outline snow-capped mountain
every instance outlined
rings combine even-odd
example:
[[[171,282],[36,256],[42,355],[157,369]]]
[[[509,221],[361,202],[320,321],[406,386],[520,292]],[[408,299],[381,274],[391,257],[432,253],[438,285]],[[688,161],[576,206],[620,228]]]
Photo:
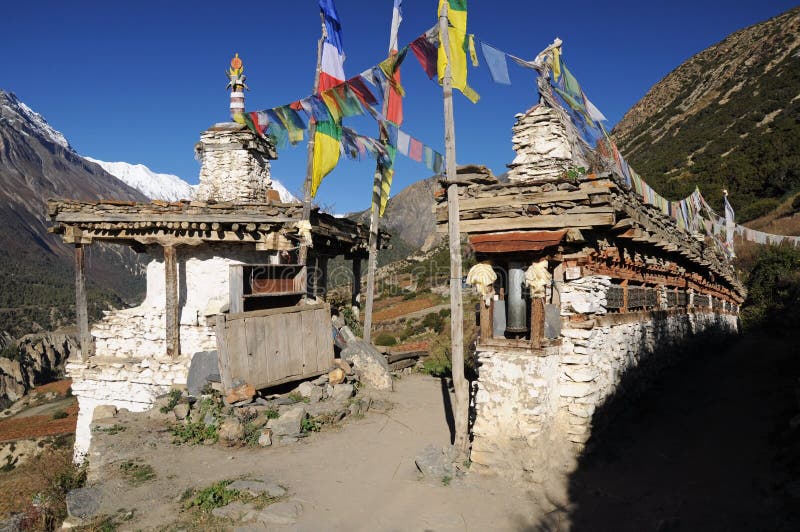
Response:
[[[51,141],[67,150],[74,151],[63,134],[51,127],[41,115],[30,108],[23,102],[17,98],[15,94],[10,92],[4,92],[4,104],[17,115],[16,116],[23,120],[26,127],[30,129],[39,136]],[[9,116],[13,121],[13,115]],[[29,133],[25,132],[23,134],[27,135]]]
[[[177,201],[183,199],[191,199],[193,190],[191,185],[175,175],[154,172],[142,164],[132,164],[124,162],[107,162],[84,156],[85,159],[100,166],[106,171],[132,187],[138,190],[151,199],[158,199],[168,201]]]
[[[271,182],[271,187],[275,190],[277,190],[283,203],[301,202],[296,196],[295,196],[279,181],[273,178]]]

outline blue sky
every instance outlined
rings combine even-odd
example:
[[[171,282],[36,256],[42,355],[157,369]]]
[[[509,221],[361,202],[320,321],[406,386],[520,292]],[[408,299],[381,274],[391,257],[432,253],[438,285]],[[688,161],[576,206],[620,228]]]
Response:
[[[0,41],[0,88],[14,92],[64,134],[79,153],[104,160],[143,163],[155,171],[175,174],[196,184],[200,164],[193,158],[193,147],[202,129],[229,118],[225,71],[234,52],[242,56],[248,78],[247,109],[257,110],[289,103],[311,93],[319,28],[318,1],[136,1],[5,1],[0,9],[4,20]],[[737,30],[793,8],[795,2],[778,0],[614,2],[539,2],[516,0],[469,0],[469,29],[476,37],[512,54],[531,59],[557,36],[564,40],[563,57],[592,100],[614,124],[649,88],[686,59]],[[475,105],[458,94],[454,97],[458,164],[480,163],[501,174],[514,155],[509,138],[515,115],[537,102],[533,73],[510,65],[512,86],[494,85],[481,57],[481,67],[470,71],[470,83],[482,97]],[[352,76],[386,57],[392,0],[336,0],[343,27],[346,75]],[[441,88],[426,77],[411,55],[403,66],[403,83],[406,90],[404,131],[443,153]],[[316,201],[336,213],[358,210],[368,207],[374,163],[344,161],[322,184]],[[406,44],[434,24],[437,0],[405,0],[399,43]],[[271,173],[297,194],[305,176],[305,143],[281,151]],[[394,192],[431,174],[424,166],[398,155]],[[363,134],[376,136],[376,125],[369,119],[357,118],[348,124]]]

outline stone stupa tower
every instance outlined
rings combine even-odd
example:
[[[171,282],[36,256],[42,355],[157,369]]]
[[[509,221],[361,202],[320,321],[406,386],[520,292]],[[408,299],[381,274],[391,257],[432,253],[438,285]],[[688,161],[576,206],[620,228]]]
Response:
[[[227,87],[230,91],[230,111],[232,122],[218,123],[201,133],[200,140],[195,146],[195,152],[202,165],[199,178],[200,182],[195,193],[195,200],[240,203],[258,203],[273,199],[275,194],[271,194],[270,160],[278,158],[275,147],[270,140],[251,131],[244,123],[243,117],[245,110],[244,90],[248,88],[245,83],[242,60],[236,54],[227,73],[229,80]]]

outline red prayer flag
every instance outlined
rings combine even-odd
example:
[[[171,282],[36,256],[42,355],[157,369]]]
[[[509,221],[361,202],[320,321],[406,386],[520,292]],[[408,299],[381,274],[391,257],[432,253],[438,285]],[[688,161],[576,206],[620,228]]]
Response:
[[[420,163],[422,159],[423,147],[421,142],[411,137],[409,145],[409,158]]]

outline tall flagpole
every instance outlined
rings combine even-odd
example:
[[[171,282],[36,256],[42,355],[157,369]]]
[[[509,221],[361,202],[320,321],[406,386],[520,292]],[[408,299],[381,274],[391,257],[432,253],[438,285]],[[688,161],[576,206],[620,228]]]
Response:
[[[446,163],[448,215],[448,226],[450,257],[451,346],[452,375],[455,394],[454,408],[455,438],[454,445],[461,459],[466,459],[469,451],[468,424],[469,391],[464,372],[462,279],[461,247],[460,242],[458,186],[456,182],[456,160],[454,118],[452,96],[452,73],[450,57],[448,22],[448,0],[444,0],[439,15],[439,29],[442,46],[446,55],[446,62],[444,76],[442,81],[444,108]]]
[[[370,343],[371,339],[372,318],[374,299],[376,270],[377,266],[377,248],[378,244],[380,211],[382,191],[382,168],[379,161],[376,161],[376,166],[373,183],[372,207],[370,221],[368,267],[365,312],[363,335],[365,341]],[[388,88],[382,106],[382,115],[386,118],[392,88]],[[387,140],[387,132],[385,128],[379,128],[380,141],[385,144]],[[390,41],[388,55],[394,50]],[[354,283],[360,283],[360,279],[354,279]]]
[[[307,222],[310,220],[311,204],[311,186],[313,170],[313,157],[315,141],[316,122],[310,119],[308,127],[308,136],[309,134],[306,176],[304,184],[304,198],[303,205],[302,220]],[[320,11],[321,25],[321,36],[318,41],[317,60],[312,94],[316,95],[318,91],[321,68],[323,44],[327,34],[323,13]],[[298,257],[298,263],[304,266],[307,262],[308,246],[304,237],[301,241]]]

